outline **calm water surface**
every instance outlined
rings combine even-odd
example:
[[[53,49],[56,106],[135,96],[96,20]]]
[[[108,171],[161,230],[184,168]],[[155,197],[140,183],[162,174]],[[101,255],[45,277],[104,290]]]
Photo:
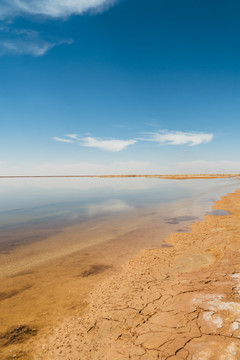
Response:
[[[239,181],[235,179],[183,180],[171,180],[136,178],[115,178],[111,179],[101,178],[56,178],[52,179],[0,179],[0,250],[9,249],[25,244],[32,236],[32,241],[36,241],[62,228],[62,227],[94,221],[101,219],[107,221],[113,218],[141,214],[157,211],[159,219],[165,220],[165,223],[172,224],[186,220],[193,221],[202,217],[210,211],[214,201],[220,198],[220,196],[234,191],[239,185]],[[32,234],[33,229],[38,229],[37,233]],[[20,235],[24,230],[24,236]]]

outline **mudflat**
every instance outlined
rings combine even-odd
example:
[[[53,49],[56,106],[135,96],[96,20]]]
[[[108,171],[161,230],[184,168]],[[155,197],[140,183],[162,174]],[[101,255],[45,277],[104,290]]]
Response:
[[[240,227],[240,190],[224,197],[214,205],[214,209],[225,209],[230,215],[214,216],[209,214],[204,221],[193,224],[189,233],[174,233],[168,237],[167,241],[172,247],[148,250],[143,251],[126,264],[121,272],[103,281],[91,294],[88,306],[84,314],[66,319],[59,327],[53,328],[49,334],[39,339],[37,344],[32,343],[33,358],[37,360],[58,359],[110,360],[117,359],[151,360],[160,359],[240,359],[240,266],[239,255]]]

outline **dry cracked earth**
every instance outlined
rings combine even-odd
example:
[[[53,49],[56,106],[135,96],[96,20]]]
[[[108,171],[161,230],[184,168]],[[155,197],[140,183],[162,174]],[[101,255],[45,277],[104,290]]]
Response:
[[[184,359],[188,360],[223,359],[230,360],[240,358],[240,211],[240,190],[216,203],[215,208],[229,210],[230,216],[207,216],[205,221],[192,225],[191,233],[173,233],[167,240],[171,247],[143,251],[126,265],[121,273],[104,281],[91,295],[88,309],[83,317],[67,319],[62,325],[43,338],[33,350],[33,360],[128,360]]]

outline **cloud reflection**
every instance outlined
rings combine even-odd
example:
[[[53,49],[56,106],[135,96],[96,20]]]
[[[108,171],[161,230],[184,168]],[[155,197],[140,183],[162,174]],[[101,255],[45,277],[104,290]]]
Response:
[[[130,206],[125,202],[121,200],[116,199],[111,201],[105,202],[98,204],[92,204],[88,206],[88,215],[91,216],[99,215],[101,214],[121,212],[128,211],[134,209],[132,206]]]

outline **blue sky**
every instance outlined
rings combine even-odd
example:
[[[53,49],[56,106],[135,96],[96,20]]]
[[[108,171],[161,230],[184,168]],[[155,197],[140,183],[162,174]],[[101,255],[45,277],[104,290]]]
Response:
[[[0,5],[0,112],[1,130],[0,153],[0,174],[42,174],[165,173],[235,172],[240,172],[240,149],[239,145],[240,123],[240,50],[239,46],[240,30],[239,18],[240,8],[239,1],[121,0],[117,1],[95,0],[3,0]]]

